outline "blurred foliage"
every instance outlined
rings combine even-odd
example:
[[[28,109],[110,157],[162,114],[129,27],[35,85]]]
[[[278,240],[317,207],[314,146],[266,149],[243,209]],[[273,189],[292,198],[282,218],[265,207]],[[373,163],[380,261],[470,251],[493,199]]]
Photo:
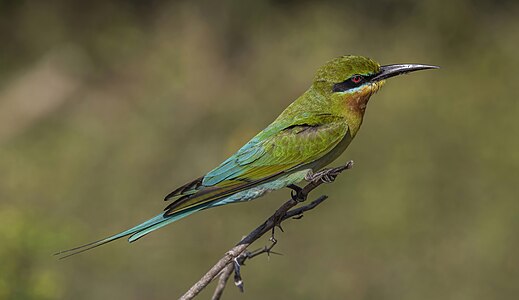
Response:
[[[393,79],[371,101],[362,131],[338,163],[353,159],[357,166],[333,184],[319,189],[331,196],[328,202],[300,220],[287,223],[276,250],[286,255],[254,259],[243,270],[246,292],[243,297],[231,284],[225,293],[225,299],[517,299],[519,295],[519,182],[519,91],[516,86],[519,67],[519,7],[516,1],[316,1],[179,1],[0,1],[0,170],[0,299],[174,299],[196,281],[229,247],[268,216],[288,195],[288,191],[278,192],[248,204],[232,205],[199,213],[155,233],[130,246],[123,241],[59,262],[50,255],[55,251],[93,240],[133,225],[163,209],[162,197],[179,185],[210,170],[271,121],[278,113],[307,88],[317,67],[329,59],[346,53],[369,56],[382,63],[418,62],[440,65],[443,69]],[[206,300],[212,292],[211,288],[199,297]]]

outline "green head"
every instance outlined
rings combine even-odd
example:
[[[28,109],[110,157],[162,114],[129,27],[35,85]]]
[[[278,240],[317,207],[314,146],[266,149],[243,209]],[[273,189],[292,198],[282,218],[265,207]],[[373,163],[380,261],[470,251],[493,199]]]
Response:
[[[397,64],[381,66],[380,64],[366,57],[350,55],[337,58],[328,62],[317,71],[311,90],[315,91],[324,97],[328,103],[326,110],[347,117],[354,135],[360,126],[366,106],[370,97],[381,88],[386,79],[399,75],[415,71],[427,69],[435,69],[439,67],[419,64]]]
[[[415,71],[427,69],[436,69],[440,67],[420,64],[397,64],[380,66],[380,64],[367,57],[349,55],[336,58],[328,62],[318,70],[314,79],[314,84],[331,87],[330,92],[343,92],[383,81],[388,78]]]

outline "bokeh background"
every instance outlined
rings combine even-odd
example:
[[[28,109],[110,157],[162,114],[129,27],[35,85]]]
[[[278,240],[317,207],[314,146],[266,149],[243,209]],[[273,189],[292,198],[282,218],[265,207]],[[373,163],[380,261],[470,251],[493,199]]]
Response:
[[[230,284],[224,295],[226,299],[518,299],[519,295],[519,59],[519,6],[517,1],[274,1],[0,1],[0,299],[176,299],[230,247],[273,212],[290,193],[279,191],[254,202],[200,212],[130,245],[123,240],[60,262],[51,253],[123,230],[159,212],[164,206],[162,197],[176,187],[212,169],[276,117],[278,113],[309,86],[316,69],[328,59],[349,53],[370,56],[383,64],[413,62],[441,65],[441,70],[415,73],[393,79],[371,100],[363,127],[356,139],[336,164],[353,159],[357,164],[332,185],[323,186],[314,194],[327,193],[331,199],[302,219],[285,223],[276,250],[284,256],[258,257],[244,266],[245,296]],[[204,300],[211,296],[214,285],[199,297]],[[255,247],[269,243],[266,236]]]

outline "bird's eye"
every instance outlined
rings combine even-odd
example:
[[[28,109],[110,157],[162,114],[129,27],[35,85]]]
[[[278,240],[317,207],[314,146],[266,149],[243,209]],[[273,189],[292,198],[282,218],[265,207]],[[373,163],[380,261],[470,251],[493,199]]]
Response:
[[[354,75],[347,79],[342,82],[334,84],[333,87],[332,91],[335,92],[344,92],[354,88],[358,87],[365,82],[367,78],[369,79],[369,77],[366,77],[356,74],[358,75]]]
[[[363,81],[363,77],[360,75],[355,75],[351,77],[351,81],[355,84],[358,84],[362,82]]]

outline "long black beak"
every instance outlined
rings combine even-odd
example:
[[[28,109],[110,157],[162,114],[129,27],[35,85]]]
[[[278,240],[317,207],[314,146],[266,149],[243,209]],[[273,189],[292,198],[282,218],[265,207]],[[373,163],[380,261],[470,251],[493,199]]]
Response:
[[[373,82],[379,81],[396,76],[403,74],[420,70],[433,69],[439,69],[439,67],[437,66],[418,64],[395,64],[391,65],[380,66],[380,72],[374,76],[371,80]]]

